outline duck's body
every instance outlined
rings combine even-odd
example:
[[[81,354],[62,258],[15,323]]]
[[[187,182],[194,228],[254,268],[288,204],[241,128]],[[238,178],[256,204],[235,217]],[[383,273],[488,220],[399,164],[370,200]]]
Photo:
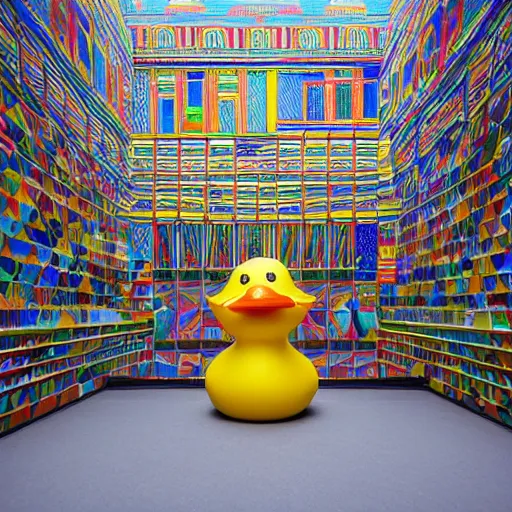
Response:
[[[219,355],[211,364],[206,375],[206,388],[215,407],[224,414],[239,419],[254,421],[269,421],[294,416],[302,412],[308,407],[318,388],[318,374],[313,364],[302,354],[292,347],[286,339],[272,345],[265,343],[248,346],[238,341]]]
[[[255,258],[235,269],[225,289],[215,297],[208,299],[214,313],[227,331],[236,338],[235,343],[216,357],[206,371],[206,389],[215,407],[221,412],[234,418],[252,421],[267,421],[283,419],[299,414],[308,407],[318,388],[318,375],[312,362],[290,344],[287,336],[304,318],[315,299],[296,288],[286,268],[279,261],[263,258]]]

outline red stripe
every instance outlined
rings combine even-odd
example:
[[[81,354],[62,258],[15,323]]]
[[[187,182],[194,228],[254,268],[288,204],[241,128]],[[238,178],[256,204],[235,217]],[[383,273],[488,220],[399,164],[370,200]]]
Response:
[[[324,27],[323,30],[324,39],[324,43],[323,48],[329,48],[329,27]]]

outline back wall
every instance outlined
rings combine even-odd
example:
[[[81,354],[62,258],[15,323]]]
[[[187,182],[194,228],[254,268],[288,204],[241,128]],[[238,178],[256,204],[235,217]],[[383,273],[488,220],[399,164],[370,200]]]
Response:
[[[253,8],[238,8],[236,16],[181,12],[170,19],[162,12],[132,11],[126,19],[134,41],[134,131],[132,142],[133,177],[137,187],[132,216],[141,243],[137,255],[139,266],[151,268],[153,279],[144,278],[139,284],[140,300],[154,299],[156,327],[154,345],[154,376],[165,378],[202,376],[209,361],[230,342],[214,318],[203,297],[220,288],[231,270],[251,256],[274,256],[286,264],[301,287],[319,298],[304,324],[292,334],[292,341],[313,360],[320,376],[335,378],[377,378],[377,296],[379,279],[394,281],[394,267],[387,257],[379,258],[378,246],[392,243],[381,223],[386,218],[379,213],[379,176],[377,168],[379,146],[378,77],[386,34],[386,18],[349,13],[336,20],[320,11],[315,17],[258,15]]]

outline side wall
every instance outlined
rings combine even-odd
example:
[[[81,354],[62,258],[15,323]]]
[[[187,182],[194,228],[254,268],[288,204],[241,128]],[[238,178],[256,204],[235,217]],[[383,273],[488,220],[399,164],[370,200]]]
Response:
[[[511,120],[512,48],[511,3],[504,1],[477,2],[469,0],[448,0],[443,2],[415,1],[395,2],[391,23],[392,39],[386,53],[381,80],[382,124],[382,145],[390,144],[391,159],[383,162],[391,167],[395,200],[401,204],[402,213],[396,225],[398,260],[398,285],[383,286],[380,297],[381,315],[380,369],[383,376],[426,375],[433,389],[512,426],[512,259],[510,253],[511,235]]]
[[[146,371],[146,348],[151,340],[151,319],[137,308],[131,296],[129,265],[131,240],[129,222],[121,220],[127,210],[131,193],[128,184],[128,158],[131,100],[131,58],[129,40],[116,2],[104,2],[105,6],[77,0],[13,1],[0,3],[0,199],[0,433],[75,399],[100,387],[112,370],[134,374]]]

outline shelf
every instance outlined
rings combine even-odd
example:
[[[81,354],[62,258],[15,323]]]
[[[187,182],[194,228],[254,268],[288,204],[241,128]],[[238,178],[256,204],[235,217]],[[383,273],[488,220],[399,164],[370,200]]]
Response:
[[[473,398],[473,395],[469,392],[467,391],[452,385],[444,381],[437,379],[432,378],[431,380],[448,387],[457,392],[464,394],[469,397]],[[492,400],[484,396],[480,395],[477,398],[484,401],[491,405],[496,406],[502,406],[502,404],[500,404],[494,400]]]
[[[73,371],[86,369],[123,357],[143,351],[141,350],[134,351],[121,354],[82,365],[79,365],[38,377],[32,378],[30,381],[10,386],[4,389],[0,389],[0,396],[13,391],[17,389],[39,383],[57,376],[66,374]],[[120,369],[115,369],[113,371],[117,371]],[[122,368],[132,366],[129,365]]]
[[[465,176],[464,176],[456,183],[426,199],[421,204],[412,207],[406,211],[402,212],[398,219],[401,222],[406,216],[411,214],[414,211],[426,206],[426,205],[447,195],[451,191],[461,186],[461,184],[471,179],[475,178],[484,171],[495,161],[495,157],[492,160],[476,171]],[[485,189],[486,183],[485,183],[479,187],[474,189],[473,194],[474,195]],[[431,217],[424,218],[425,223],[437,217],[437,213]],[[437,212],[437,209],[434,207],[431,208]],[[467,196],[464,200],[469,198],[471,196]]]
[[[504,389],[510,392],[512,388],[509,386],[493,382],[478,376],[470,374],[458,368],[451,367],[438,363],[424,360],[411,355],[394,352],[388,349],[379,349],[384,352],[408,359],[438,367],[456,374],[463,375],[471,379],[478,380],[488,385],[490,385]]]
[[[0,396],[20,388],[36,384],[52,378],[57,376],[66,374],[84,367],[82,366],[74,366],[76,367],[69,368],[56,372],[51,373],[43,376],[33,378],[26,382],[10,386],[0,390]]]
[[[379,364],[383,364],[395,367],[396,368],[397,368],[405,373],[407,372],[407,368],[406,366],[389,360],[381,359],[377,359],[377,363]]]
[[[35,349],[44,348],[51,348],[49,347],[92,341],[101,339],[105,339],[117,336],[125,336],[133,334],[139,334],[153,332],[153,327],[134,331],[126,331],[101,334],[94,336],[84,337],[84,338],[40,344],[28,347],[18,347],[11,349],[0,350],[0,355],[5,354],[30,351]]]
[[[0,378],[3,378],[8,375],[16,373],[25,369],[35,367],[53,362],[85,356],[93,353],[111,349],[117,346],[121,346],[126,342],[120,341],[108,348],[104,348],[100,347],[92,349],[86,352],[76,353],[78,354],[60,356],[51,358],[21,366],[13,367],[6,370],[0,371]],[[69,344],[73,343],[93,341],[101,339],[107,339],[111,337],[124,336],[131,334],[139,334],[150,331],[142,331],[112,335],[104,335],[96,337],[92,337],[81,340],[76,340],[73,342],[62,342],[38,346],[34,348],[50,348],[56,346]],[[0,354],[23,352],[30,350],[35,347],[31,347],[28,349],[17,349],[10,351],[0,351]]]
[[[384,324],[388,324],[408,326],[413,327],[432,328],[444,330],[457,330],[473,332],[482,332],[492,334],[512,334],[512,329],[508,330],[502,329],[489,329],[479,328],[468,326],[459,326],[443,324],[427,323],[413,322],[405,321],[401,321],[385,320],[381,319],[380,323]]]
[[[26,408],[30,408],[35,405],[39,403],[39,400],[34,401],[36,402],[25,403],[11,410],[4,413],[0,413],[0,420],[21,411]],[[42,401],[52,396],[56,395],[60,395],[68,391],[75,386],[81,385],[77,383],[72,383],[71,385],[61,390],[57,393],[50,394],[42,398]],[[95,381],[103,377],[98,377],[92,380]]]
[[[382,328],[379,330],[395,334],[404,336],[419,337],[425,339],[432,340],[439,343],[451,343],[478,348],[485,349],[491,351],[497,351],[512,354],[512,348],[508,349],[491,345],[480,344],[445,338],[441,338],[434,336],[421,333],[417,333],[408,331],[396,331],[388,329]],[[384,338],[379,338],[379,341],[386,341],[393,342],[393,340],[387,340]]]
[[[416,236],[414,239],[415,242],[420,242],[437,235],[465,221],[466,219],[453,221],[444,225],[440,229],[436,227],[436,230],[420,238]],[[448,210],[446,209],[456,207],[464,201],[470,199],[483,190],[488,190],[488,188],[483,188],[479,191],[475,191],[470,195],[458,199],[458,201],[451,206],[441,210],[433,216],[422,220],[423,227],[429,222],[433,220]],[[486,208],[494,203],[499,201],[500,199],[499,195],[497,195],[485,204],[471,210],[471,214],[479,210]],[[401,230],[401,234],[407,233],[415,229],[418,223],[414,223],[405,227]],[[425,228],[428,232],[428,227]],[[455,240],[450,241],[455,243]]]
[[[438,281],[453,281],[466,279],[470,279],[473,277],[482,277],[497,276],[502,275],[497,272],[471,274],[470,276],[457,275],[459,276],[439,277],[432,279],[427,280],[425,279],[418,279],[406,284],[397,284],[396,287],[415,286],[419,286],[425,284],[434,284]],[[508,292],[501,292],[504,293],[512,293],[512,289]],[[493,293],[491,292],[484,292],[487,293]],[[501,254],[500,252],[495,254]]]
[[[121,321],[117,322],[86,324],[77,324],[69,326],[45,327],[25,327],[0,329],[0,336],[4,336],[26,334],[35,334],[66,330],[74,330],[90,328],[101,328],[105,327],[142,324],[148,322],[140,321]]]
[[[31,403],[29,404],[24,404],[13,409],[5,413],[0,413],[0,420],[23,410],[27,408],[30,408],[33,404]],[[65,388],[68,389],[70,388]]]
[[[454,309],[445,307],[437,306],[436,307],[432,306],[409,306],[405,305],[401,306],[387,306],[381,305],[382,310],[401,310],[405,309],[410,310],[430,310],[450,312],[459,313],[464,313],[468,311],[473,311],[475,310],[461,309]]]
[[[418,345],[414,345],[404,341],[390,340],[385,340],[385,342],[392,344],[397,344],[416,348],[455,359],[463,360],[473,364],[486,366],[499,371],[512,373],[512,367],[508,368],[480,361],[467,356],[445,352],[430,348]],[[387,350],[386,348],[381,350]]]

